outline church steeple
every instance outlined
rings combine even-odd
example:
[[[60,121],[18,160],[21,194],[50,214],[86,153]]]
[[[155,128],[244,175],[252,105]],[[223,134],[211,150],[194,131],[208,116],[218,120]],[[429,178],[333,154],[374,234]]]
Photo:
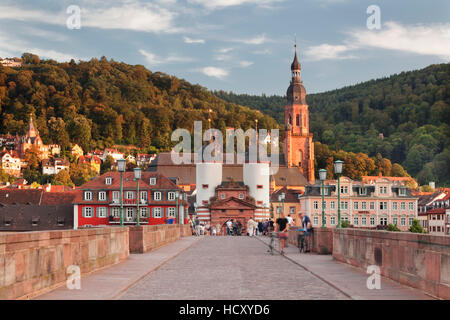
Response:
[[[32,115],[30,114],[29,128],[28,129],[27,133],[27,137],[32,138],[33,138],[39,135],[38,131],[35,127],[33,123]]]
[[[306,104],[306,93],[305,89],[302,84],[300,73],[301,69],[301,66],[297,56],[297,47],[296,43],[294,47],[295,49],[295,54],[294,59],[291,65],[292,79],[289,87],[286,94],[287,96],[288,104]]]

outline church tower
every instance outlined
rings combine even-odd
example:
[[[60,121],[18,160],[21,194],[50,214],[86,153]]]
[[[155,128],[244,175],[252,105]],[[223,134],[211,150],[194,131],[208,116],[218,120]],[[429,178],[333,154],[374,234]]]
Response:
[[[297,57],[296,46],[295,44],[295,55],[294,60],[291,65],[292,78],[287,93],[287,104],[284,109],[285,131],[284,152],[286,165],[289,167],[298,167],[310,184],[314,182],[315,178],[314,171],[314,146],[312,140],[313,136],[309,131],[309,111],[306,102],[306,91],[302,84],[300,73],[301,67]]]

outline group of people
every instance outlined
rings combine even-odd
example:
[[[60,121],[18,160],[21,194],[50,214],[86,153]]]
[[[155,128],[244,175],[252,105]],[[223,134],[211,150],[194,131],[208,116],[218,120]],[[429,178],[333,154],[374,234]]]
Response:
[[[268,235],[273,231],[277,232],[281,247],[281,254],[284,254],[284,249],[286,246],[286,240],[288,237],[288,233],[289,227],[295,225],[295,220],[288,214],[286,217],[283,212],[275,222],[271,219],[267,219],[264,221],[257,221],[251,218],[247,220],[247,236]],[[212,226],[208,223],[201,222],[197,216],[194,221],[189,220],[194,234],[198,236],[203,235],[212,235],[214,236],[220,234],[221,229],[221,225],[217,224]],[[305,232],[306,246],[306,252],[310,252],[310,245],[311,241],[310,236],[313,228],[309,217],[303,213],[299,213],[299,217],[301,221],[302,230]],[[227,237],[228,236],[242,235],[242,226],[241,222],[235,219],[230,219],[225,224]]]
[[[280,217],[276,221],[276,227],[275,231],[278,232],[278,238],[280,239],[281,249],[281,254],[284,255],[284,249],[286,245],[286,240],[288,237],[287,231],[288,233],[289,228],[293,223],[292,219],[289,214],[286,218],[282,212]],[[313,229],[310,218],[306,215],[304,213],[300,213],[299,215],[301,222],[302,230],[305,234],[306,246],[306,252],[310,252],[311,242],[311,233]]]

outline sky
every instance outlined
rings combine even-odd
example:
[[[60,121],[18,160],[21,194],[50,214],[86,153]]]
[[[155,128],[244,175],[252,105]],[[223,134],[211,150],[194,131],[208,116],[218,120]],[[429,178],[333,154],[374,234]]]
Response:
[[[0,0],[0,58],[19,56],[24,52],[32,52],[44,59],[53,59],[58,61],[85,60],[101,56],[134,65],[141,64],[153,72],[160,71],[212,89],[259,95],[285,95],[290,79],[290,65],[293,59],[295,40],[302,69],[302,80],[308,94],[322,92],[406,71],[423,68],[431,64],[450,62],[450,0],[389,0],[385,1],[345,0],[77,0]]]

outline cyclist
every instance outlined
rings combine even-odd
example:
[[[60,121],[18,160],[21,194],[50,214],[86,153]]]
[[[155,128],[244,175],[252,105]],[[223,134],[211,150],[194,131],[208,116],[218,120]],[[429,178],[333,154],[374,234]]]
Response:
[[[312,226],[310,218],[302,212],[299,213],[302,225],[303,230],[305,230],[306,249],[305,252],[310,252],[311,242],[311,238]]]
[[[276,232],[280,232],[278,236],[280,240],[281,248],[281,252],[282,256],[284,254],[285,242],[288,237],[287,232],[289,228],[288,218],[285,218],[284,213],[281,213],[281,217],[276,220]]]

